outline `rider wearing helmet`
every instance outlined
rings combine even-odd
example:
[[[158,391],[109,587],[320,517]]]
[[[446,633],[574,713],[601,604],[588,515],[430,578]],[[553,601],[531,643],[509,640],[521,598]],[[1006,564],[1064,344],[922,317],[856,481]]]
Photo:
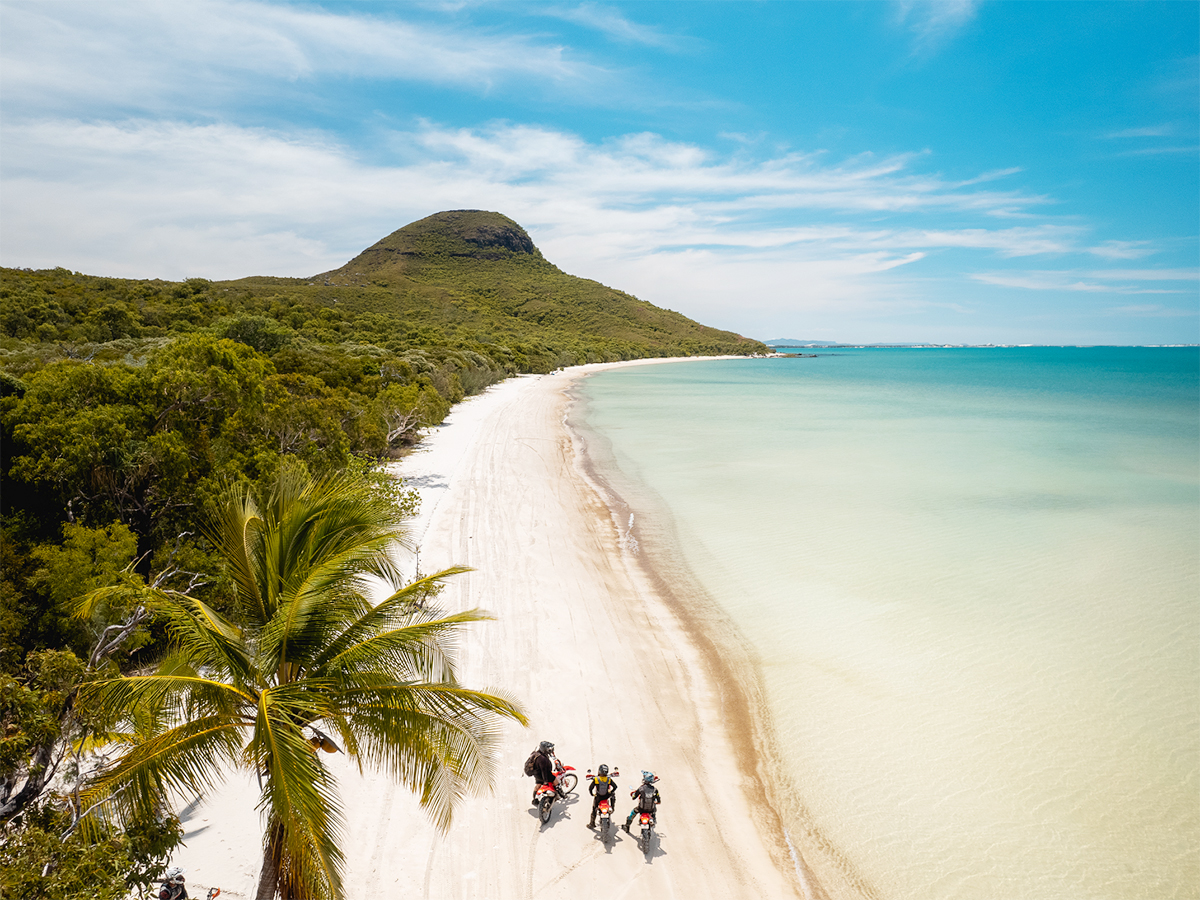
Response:
[[[589,786],[589,793],[594,794],[594,799],[588,828],[595,828],[595,820],[600,802],[605,799],[609,800],[610,804],[615,806],[615,792],[618,784],[609,776],[609,766],[602,764],[598,767],[597,774]]]
[[[626,833],[630,833],[630,826],[634,816],[640,812],[649,812],[653,821],[656,822],[656,809],[661,800],[659,792],[653,785],[658,779],[654,773],[647,771],[642,771],[642,783],[631,792],[631,798],[635,799],[635,805],[627,817],[626,821],[622,826]]]
[[[542,741],[534,755],[533,762],[533,776],[535,780],[533,802],[536,806],[537,800],[537,789],[543,785],[554,786],[554,773],[553,758],[554,744],[548,741]]]
[[[161,900],[187,900],[186,885],[184,871],[181,867],[172,867],[165,872],[161,888],[157,896]]]

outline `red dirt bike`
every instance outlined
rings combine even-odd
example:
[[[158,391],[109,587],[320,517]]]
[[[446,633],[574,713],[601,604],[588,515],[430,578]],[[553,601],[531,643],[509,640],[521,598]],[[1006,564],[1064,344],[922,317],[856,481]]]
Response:
[[[646,812],[638,812],[638,817],[640,829],[640,835],[637,841],[639,848],[644,853],[648,852],[653,838],[654,822],[654,817],[652,813]]]
[[[545,784],[538,786],[535,792],[535,801],[537,805],[541,821],[545,824],[549,820],[554,799],[566,799],[569,794],[573,792],[578,780],[573,767],[562,764],[557,757],[552,755],[554,779],[553,785]]]
[[[607,843],[612,835],[612,817],[613,809],[612,796],[600,800],[596,807],[600,823],[599,830],[602,841]],[[585,777],[590,783],[595,777],[589,768]],[[620,776],[619,769],[614,769],[611,775],[615,778]]]
[[[560,797],[564,799],[573,792],[577,784],[578,778],[573,767],[563,765],[556,756],[552,756],[555,787]]]
[[[655,813],[638,810],[636,814],[640,829],[640,836],[637,841],[639,849],[644,853],[649,853],[654,834],[655,820]],[[643,771],[643,783],[656,784],[659,780],[657,775]]]

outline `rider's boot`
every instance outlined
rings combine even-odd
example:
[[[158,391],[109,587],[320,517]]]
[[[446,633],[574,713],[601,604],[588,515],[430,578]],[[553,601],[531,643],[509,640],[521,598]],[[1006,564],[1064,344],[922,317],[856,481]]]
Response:
[[[590,830],[595,828],[595,812],[593,812],[590,818],[589,822],[587,826]]]
[[[622,829],[628,834],[630,833],[630,825],[629,821],[627,821],[621,825]]]

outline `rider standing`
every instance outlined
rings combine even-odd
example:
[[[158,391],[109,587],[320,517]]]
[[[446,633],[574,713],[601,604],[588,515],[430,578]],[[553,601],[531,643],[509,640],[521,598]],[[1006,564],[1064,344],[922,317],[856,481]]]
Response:
[[[548,741],[542,741],[533,756],[533,776],[535,780],[534,796],[532,801],[536,806],[537,800],[537,790],[543,785],[548,785],[553,788],[555,779],[554,772],[553,758],[554,745]]]
[[[656,823],[656,809],[661,800],[659,792],[653,785],[658,780],[654,773],[647,771],[642,771],[642,784],[631,792],[631,798],[635,799],[635,806],[630,812],[626,821],[622,826],[626,833],[630,833],[630,826],[635,815],[641,812],[648,812]]]
[[[611,805],[615,807],[615,792],[618,786],[609,775],[609,767],[602,763],[598,768],[598,773],[589,786],[589,793],[594,794],[594,799],[589,822],[587,828],[595,828],[595,821],[599,805],[602,800],[608,799]]]

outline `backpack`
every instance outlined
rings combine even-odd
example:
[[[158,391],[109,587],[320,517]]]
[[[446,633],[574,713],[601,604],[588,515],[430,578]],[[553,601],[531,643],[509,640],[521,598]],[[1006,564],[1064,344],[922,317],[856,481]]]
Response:
[[[523,771],[526,776],[533,776],[535,773],[535,761],[538,755],[538,751],[534,750],[530,755],[524,764]]]
[[[654,797],[658,790],[652,785],[642,784],[635,792],[637,796],[637,807],[640,811],[653,812],[655,807]]]

